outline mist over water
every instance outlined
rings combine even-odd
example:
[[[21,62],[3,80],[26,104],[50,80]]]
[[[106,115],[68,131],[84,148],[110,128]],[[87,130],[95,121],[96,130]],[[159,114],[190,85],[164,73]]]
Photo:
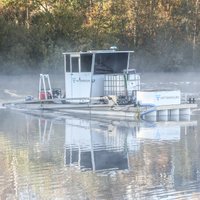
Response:
[[[194,95],[197,97],[199,96],[200,80],[197,72],[167,73],[162,72],[140,73],[140,71],[136,71],[141,74],[141,89],[173,89],[179,90],[183,93]],[[23,99],[27,96],[30,95],[37,97],[38,93],[39,81],[39,74],[35,74],[21,75],[12,75],[8,76],[4,75],[0,75],[0,101],[8,100]],[[57,74],[50,72],[49,74],[52,88],[60,88],[64,94],[64,73]]]
[[[40,74],[30,74],[26,75],[9,75],[11,76],[5,75],[0,75],[0,101],[3,102],[13,100],[22,99],[24,100],[26,96],[30,95],[36,98],[38,97],[39,83]],[[56,74],[49,73],[50,77],[51,84],[53,88],[60,88],[64,91],[64,75]]]
[[[200,89],[199,91],[200,85],[200,80],[198,76],[199,76],[197,72],[187,72],[179,73],[181,72],[177,73],[145,73],[141,75],[142,84],[141,87],[143,89],[156,89],[160,90],[165,89],[175,90],[179,90],[181,91],[182,99],[183,102],[188,102],[189,97],[195,98],[195,102],[199,104],[200,98]]]

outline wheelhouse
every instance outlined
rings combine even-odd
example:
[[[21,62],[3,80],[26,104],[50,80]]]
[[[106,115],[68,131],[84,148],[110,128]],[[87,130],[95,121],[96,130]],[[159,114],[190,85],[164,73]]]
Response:
[[[78,52],[69,52],[63,53],[64,57],[65,84],[65,92],[66,98],[87,98],[103,96],[105,95],[105,77],[108,75],[113,75],[122,74],[122,75],[126,72],[128,73],[130,66],[130,57],[133,51],[126,51],[104,50],[94,50],[96,51]]]

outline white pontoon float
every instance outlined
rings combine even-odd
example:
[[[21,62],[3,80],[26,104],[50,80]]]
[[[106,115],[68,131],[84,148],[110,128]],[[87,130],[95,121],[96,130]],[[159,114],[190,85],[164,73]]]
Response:
[[[177,90],[152,90],[140,91],[140,76],[130,65],[130,58],[133,51],[100,50],[93,50],[95,51],[79,52],[69,52],[63,53],[64,57],[64,68],[65,88],[63,99],[59,89],[52,89],[48,74],[41,74],[40,77],[38,99],[27,98],[26,100],[18,102],[5,103],[4,106],[11,108],[29,111],[34,111],[47,110],[77,115],[87,115],[112,118],[125,118],[128,120],[136,120],[141,118],[146,120],[150,118],[154,120],[161,117],[165,120],[171,120],[179,118],[181,116],[190,115],[191,109],[196,108],[196,104],[181,103],[181,93]]]

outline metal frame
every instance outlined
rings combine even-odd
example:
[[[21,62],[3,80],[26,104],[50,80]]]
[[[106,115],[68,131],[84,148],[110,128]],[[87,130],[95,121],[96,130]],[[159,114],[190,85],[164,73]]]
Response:
[[[47,93],[48,91],[53,99],[53,96],[52,91],[49,75],[47,74],[40,74],[39,85],[39,92],[38,96],[39,100],[42,100],[40,96],[40,94],[43,90],[45,96],[45,100],[49,99],[48,98]],[[47,91],[46,81],[48,85],[48,87],[49,88]]]

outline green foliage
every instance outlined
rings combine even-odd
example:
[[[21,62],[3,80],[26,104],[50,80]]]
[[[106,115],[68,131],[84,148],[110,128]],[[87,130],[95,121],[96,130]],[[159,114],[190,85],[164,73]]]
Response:
[[[189,66],[198,69],[200,60],[200,18],[199,14],[200,4],[199,0],[177,0],[171,1],[165,0],[69,0],[11,0],[2,0],[0,4],[0,64],[1,72],[14,73],[31,70],[43,71],[54,70],[62,70],[62,51],[74,51],[92,49],[105,49],[115,45],[122,49],[135,49],[135,67],[144,70],[157,70],[172,71],[187,70]]]

